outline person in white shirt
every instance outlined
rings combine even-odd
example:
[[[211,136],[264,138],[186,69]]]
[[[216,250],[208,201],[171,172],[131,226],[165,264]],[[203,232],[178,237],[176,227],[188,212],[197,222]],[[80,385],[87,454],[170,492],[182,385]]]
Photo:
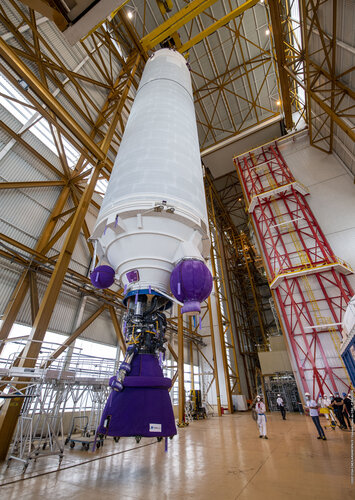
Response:
[[[277,394],[277,406],[280,410],[282,415],[283,420],[286,420],[286,410],[283,399],[280,394]]]
[[[263,401],[262,400],[262,396],[257,396],[256,401],[255,409],[257,414],[257,424],[259,428],[259,438],[263,438],[268,439],[266,429],[266,407]]]
[[[313,422],[317,429],[319,436],[316,438],[326,440],[325,434],[323,429],[320,423],[319,418],[318,406],[315,400],[311,399],[310,395],[307,391],[305,394],[306,402],[306,406],[309,410],[309,414],[312,419]]]

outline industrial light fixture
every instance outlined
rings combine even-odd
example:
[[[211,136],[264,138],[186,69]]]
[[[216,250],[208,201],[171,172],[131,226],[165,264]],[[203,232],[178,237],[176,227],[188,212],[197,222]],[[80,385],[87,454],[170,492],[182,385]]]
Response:
[[[128,10],[127,15],[128,18],[131,19],[133,18],[133,14],[132,10]]]
[[[270,31],[268,28],[265,32],[266,35],[270,35]]]
[[[277,106],[281,106],[281,102],[279,99],[276,103]]]

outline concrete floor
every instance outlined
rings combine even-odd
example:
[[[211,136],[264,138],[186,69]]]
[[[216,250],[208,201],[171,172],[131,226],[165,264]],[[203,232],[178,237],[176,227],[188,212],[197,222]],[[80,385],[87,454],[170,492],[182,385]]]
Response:
[[[164,444],[151,439],[142,440],[138,446],[133,439],[123,438],[117,445],[110,440],[96,453],[67,449],[61,470],[57,470],[57,459],[53,457],[42,459],[29,466],[25,475],[21,477],[21,467],[13,462],[8,469],[0,467],[0,498],[5,500],[70,500],[133,499],[145,500],[202,499],[220,500],[239,499],[276,500],[283,499],[342,500],[355,498],[355,485],[350,484],[350,455],[352,436],[351,431],[327,430],[328,441],[316,440],[316,430],[310,418],[296,414],[289,414],[284,422],[277,412],[268,416],[268,432],[269,440],[259,439],[256,425],[249,413],[231,415],[194,422],[189,427],[179,430],[179,435],[169,442],[169,451],[164,453]],[[44,474],[34,478],[28,478],[38,474]],[[11,480],[13,484],[4,485]]]

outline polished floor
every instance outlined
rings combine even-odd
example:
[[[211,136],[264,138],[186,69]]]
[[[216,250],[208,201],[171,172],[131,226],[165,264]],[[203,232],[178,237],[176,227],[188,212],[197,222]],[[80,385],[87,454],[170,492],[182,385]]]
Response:
[[[142,440],[138,446],[133,439],[122,439],[117,445],[111,441],[96,453],[67,449],[61,470],[57,470],[57,459],[53,457],[42,459],[29,466],[25,475],[21,475],[21,467],[13,462],[7,470],[4,465],[0,467],[0,498],[5,500],[91,500],[112,499],[167,500],[182,499],[227,500],[231,499],[250,500],[308,499],[317,500],[355,499],[355,484],[351,484],[351,449],[354,437],[350,431],[327,431],[328,441],[316,440],[316,431],[310,418],[296,414],[288,414],[287,420],[283,421],[277,412],[268,417],[268,440],[259,439],[256,424],[249,414],[240,413],[191,423],[189,427],[179,430],[179,435],[169,442],[168,453],[164,452],[164,444],[151,439]]]

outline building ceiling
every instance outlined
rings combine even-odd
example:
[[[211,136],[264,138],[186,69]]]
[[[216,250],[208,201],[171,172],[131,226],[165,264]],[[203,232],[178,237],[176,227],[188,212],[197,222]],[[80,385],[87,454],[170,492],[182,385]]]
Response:
[[[280,99],[271,48],[270,34],[265,4],[260,2],[189,49],[186,54],[191,73],[201,150],[276,116],[280,114]],[[199,15],[177,30],[182,46],[242,4],[244,0],[221,0],[216,2]],[[156,2],[145,2],[131,1],[127,7],[133,6],[134,12],[133,22],[140,38],[158,28],[163,19]],[[189,3],[181,0],[176,0],[172,11],[163,17],[167,20]]]

